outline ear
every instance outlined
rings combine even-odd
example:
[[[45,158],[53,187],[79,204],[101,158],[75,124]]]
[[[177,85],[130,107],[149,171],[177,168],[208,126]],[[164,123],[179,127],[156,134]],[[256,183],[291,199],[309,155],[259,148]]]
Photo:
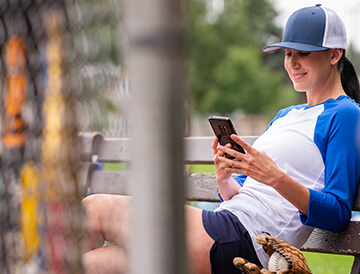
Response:
[[[331,49],[331,57],[330,62],[332,65],[336,65],[339,61],[341,58],[343,54],[344,49]]]

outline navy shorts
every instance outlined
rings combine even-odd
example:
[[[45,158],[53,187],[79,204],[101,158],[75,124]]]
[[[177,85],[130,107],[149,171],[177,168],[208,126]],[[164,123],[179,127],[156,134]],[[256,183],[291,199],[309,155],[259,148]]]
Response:
[[[239,270],[233,264],[233,259],[236,257],[241,257],[251,262],[260,266],[261,265],[255,251],[249,234],[238,218],[228,210],[212,211],[203,210],[202,217],[204,228],[210,236],[215,242],[211,248],[210,252],[211,270],[213,274],[223,273],[232,274],[239,274]]]

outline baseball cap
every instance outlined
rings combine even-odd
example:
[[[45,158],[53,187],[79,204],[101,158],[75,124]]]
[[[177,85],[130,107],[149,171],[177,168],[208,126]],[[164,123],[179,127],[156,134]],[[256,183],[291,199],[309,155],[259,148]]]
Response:
[[[286,24],[285,30],[282,42],[270,45],[263,48],[264,53],[281,48],[287,48],[306,52],[326,50],[332,48],[337,48],[346,49],[347,40],[345,26],[340,17],[332,10],[321,6],[321,4],[317,4],[316,6],[302,8],[294,12],[289,18]]]

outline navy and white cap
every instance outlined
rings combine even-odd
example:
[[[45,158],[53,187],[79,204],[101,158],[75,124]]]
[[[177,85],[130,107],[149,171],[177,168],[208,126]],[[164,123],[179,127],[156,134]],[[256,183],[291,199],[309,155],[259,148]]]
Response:
[[[267,52],[281,48],[287,48],[306,52],[321,51],[333,48],[337,48],[346,49],[347,42],[345,26],[341,19],[333,10],[323,7],[319,4],[315,6],[302,8],[294,12],[289,18],[286,24],[285,30],[282,42],[266,46],[262,51]]]

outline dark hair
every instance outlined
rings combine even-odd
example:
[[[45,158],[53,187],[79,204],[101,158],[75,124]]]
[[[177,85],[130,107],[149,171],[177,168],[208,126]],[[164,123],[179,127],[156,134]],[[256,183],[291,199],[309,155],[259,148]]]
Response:
[[[345,56],[345,49],[341,58],[338,64],[339,70],[340,68],[341,78],[341,83],[344,90],[347,95],[358,103],[360,103],[360,87],[359,80],[354,67],[350,60],[346,57]]]

